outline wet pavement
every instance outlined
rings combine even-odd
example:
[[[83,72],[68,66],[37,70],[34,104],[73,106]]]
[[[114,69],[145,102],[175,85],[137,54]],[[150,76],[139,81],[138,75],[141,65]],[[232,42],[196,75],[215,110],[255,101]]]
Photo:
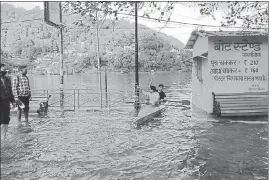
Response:
[[[258,179],[256,180],[268,179],[268,158],[268,135],[267,122],[261,121],[252,122],[220,121],[196,111],[192,112],[192,117],[187,117],[186,112],[177,107],[169,107],[162,115],[151,122],[137,129],[132,124],[132,110],[113,110],[110,114],[103,112],[86,112],[80,113],[66,112],[66,118],[61,118],[56,114],[52,114],[47,118],[31,118],[29,126],[17,127],[16,123],[12,121],[7,140],[1,143],[1,179],[5,180],[28,179],[126,179],[146,179],[151,180],[173,179],[190,180],[194,179],[211,180],[225,179],[240,180]]]

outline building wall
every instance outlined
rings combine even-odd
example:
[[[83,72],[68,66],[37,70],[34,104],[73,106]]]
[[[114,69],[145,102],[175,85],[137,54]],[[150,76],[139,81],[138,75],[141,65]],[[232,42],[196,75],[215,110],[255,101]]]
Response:
[[[256,92],[268,92],[268,38],[263,36],[235,37],[209,37],[209,51],[208,56],[209,60],[207,68],[209,70],[208,73],[209,82],[212,86],[212,91],[218,93],[233,93]],[[227,46],[222,50],[222,46],[226,45]],[[218,50],[219,46],[221,49]]]
[[[206,92],[207,88],[208,87],[204,86],[204,80],[202,81],[199,80],[199,76],[202,76],[203,79],[204,74],[205,74],[203,66],[205,65],[206,61],[206,59],[201,58],[197,57],[199,58],[194,58],[192,62],[193,62],[192,71],[192,102],[193,106],[203,110],[205,110],[206,103],[204,103],[205,96],[207,91]],[[199,56],[207,52],[208,50],[208,37],[198,37],[195,44],[194,43],[193,52],[193,57]],[[199,65],[199,60],[201,64],[201,72],[197,71],[197,69]]]
[[[239,37],[237,36],[231,37],[215,36],[217,37],[202,38],[198,38],[193,50],[194,57],[201,55],[206,52],[206,48],[208,48],[208,59],[197,58],[193,60],[192,83],[192,97],[193,105],[209,113],[213,113],[213,99],[212,92],[219,93],[233,93],[256,92],[268,92],[268,37],[256,36]],[[201,61],[201,72],[200,74],[202,81],[197,78],[197,61]],[[219,44],[221,48],[219,51]],[[209,45],[205,45],[206,42]],[[222,51],[222,45],[224,49]]]
[[[198,38],[195,43],[193,47],[193,57],[201,55],[207,52],[208,52],[208,37],[198,37]]]
[[[203,110],[208,113],[212,113],[213,111],[213,100],[211,88],[209,79],[208,70],[208,60],[204,58],[197,58],[193,59],[194,66],[193,64],[192,79],[192,101],[194,106]],[[199,69],[199,63],[200,61],[201,70],[197,72],[197,69]]]
[[[213,111],[213,97],[212,92],[213,92],[210,75],[210,64],[207,58],[202,61],[202,72],[203,76],[202,77],[203,81],[202,88],[203,92],[202,97],[202,104],[203,102],[202,109],[204,110],[208,113],[212,113]]]

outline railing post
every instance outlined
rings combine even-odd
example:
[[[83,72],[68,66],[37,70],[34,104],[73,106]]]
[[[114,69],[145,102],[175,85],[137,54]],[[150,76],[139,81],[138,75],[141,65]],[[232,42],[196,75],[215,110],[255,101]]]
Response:
[[[107,66],[105,69],[105,86],[106,100],[106,106],[108,106],[108,95],[107,82]]]
[[[110,93],[108,93],[108,110],[110,114]]]
[[[80,107],[80,100],[79,102],[80,96],[80,90],[78,88],[78,110]]]
[[[100,103],[101,111],[103,107],[102,105],[103,101],[102,103],[102,89],[101,92],[100,101],[101,105]]]
[[[74,90],[74,94],[73,92],[74,98],[74,113],[76,109],[76,103],[75,105],[76,99],[76,92],[75,91],[77,90]]]

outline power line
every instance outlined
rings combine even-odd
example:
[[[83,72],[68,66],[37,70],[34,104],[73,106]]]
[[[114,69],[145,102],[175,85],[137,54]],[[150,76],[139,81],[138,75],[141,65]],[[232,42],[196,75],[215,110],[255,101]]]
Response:
[[[175,15],[181,16],[187,18],[187,19],[191,19],[201,21],[201,19],[202,17],[199,18],[195,18],[187,16],[174,12]]]
[[[210,25],[202,24],[192,23],[182,22],[180,21],[166,20],[155,18],[146,17],[142,16],[137,16],[144,19],[152,20],[160,22],[173,23],[183,25],[200,26],[207,27],[224,28],[233,28],[240,29],[244,27],[224,27],[216,25]],[[43,21],[43,19],[41,18],[35,18],[37,19],[26,20],[18,21],[2,22],[0,23],[3,24],[13,23],[24,22],[29,22],[38,20]],[[135,15],[124,13],[119,13],[117,14],[129,16],[133,16]],[[250,28],[247,29],[266,29],[268,28],[257,27],[254,27]],[[69,15],[65,15],[65,16],[69,16],[73,14],[67,14]],[[174,27],[172,28],[176,28],[178,27]],[[103,11],[102,9],[101,11]]]
[[[137,29],[142,30],[154,30],[156,28],[162,28],[160,27],[141,27]],[[121,30],[134,30],[134,28],[114,28],[114,31]],[[113,31],[112,27],[106,28],[108,27],[102,27],[104,28],[99,28],[99,30],[109,30]],[[184,28],[182,27],[165,27],[165,29],[175,28],[179,29],[180,28]],[[42,27],[29,27],[32,29],[39,29]],[[95,28],[88,28],[85,30],[95,30]],[[75,27],[77,26],[66,26],[66,28],[70,28]]]
[[[200,26],[207,27],[211,27],[226,28],[244,28],[242,27],[225,27],[214,25],[199,24],[195,23],[190,23],[182,22],[178,21],[166,20],[155,18],[146,17],[142,16],[137,16],[141,18],[157,21],[160,22],[177,23],[175,24],[187,25]],[[123,13],[117,13],[120,14],[129,16],[133,16],[135,15]],[[248,28],[251,29],[268,29],[266,28]]]

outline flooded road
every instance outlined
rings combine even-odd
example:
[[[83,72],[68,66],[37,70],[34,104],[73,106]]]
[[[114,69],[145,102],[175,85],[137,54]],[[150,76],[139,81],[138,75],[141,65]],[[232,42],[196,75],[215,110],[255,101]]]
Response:
[[[252,179],[261,180],[268,179],[268,150],[268,123],[262,119],[254,119],[259,121],[250,121],[246,122],[216,119],[197,110],[185,110],[181,108],[170,106],[158,117],[149,123],[137,129],[132,125],[133,115],[133,107],[111,111],[110,113],[97,111],[87,112],[66,112],[66,118],[60,118],[57,113],[50,113],[48,118],[39,118],[32,116],[29,124],[18,127],[13,116],[7,138],[1,145],[1,180],[38,179],[69,179],[93,179],[108,180],[119,179],[163,180],[167,179],[176,180],[193,180],[197,179],[206,180],[248,180]],[[190,90],[186,95],[190,96]]]
[[[165,111],[161,117],[138,129],[134,128],[131,122],[131,112],[121,111],[116,111],[109,113],[91,112],[80,114],[68,113],[66,118],[53,117],[41,119],[32,119],[29,127],[25,126],[19,128],[13,123],[10,130],[8,139],[1,145],[1,179],[128,179],[200,179],[247,179],[267,179],[267,156],[268,133],[267,124],[262,122],[254,124],[240,123],[226,123],[208,121],[208,118],[197,114],[190,118],[176,108],[171,107]]]

